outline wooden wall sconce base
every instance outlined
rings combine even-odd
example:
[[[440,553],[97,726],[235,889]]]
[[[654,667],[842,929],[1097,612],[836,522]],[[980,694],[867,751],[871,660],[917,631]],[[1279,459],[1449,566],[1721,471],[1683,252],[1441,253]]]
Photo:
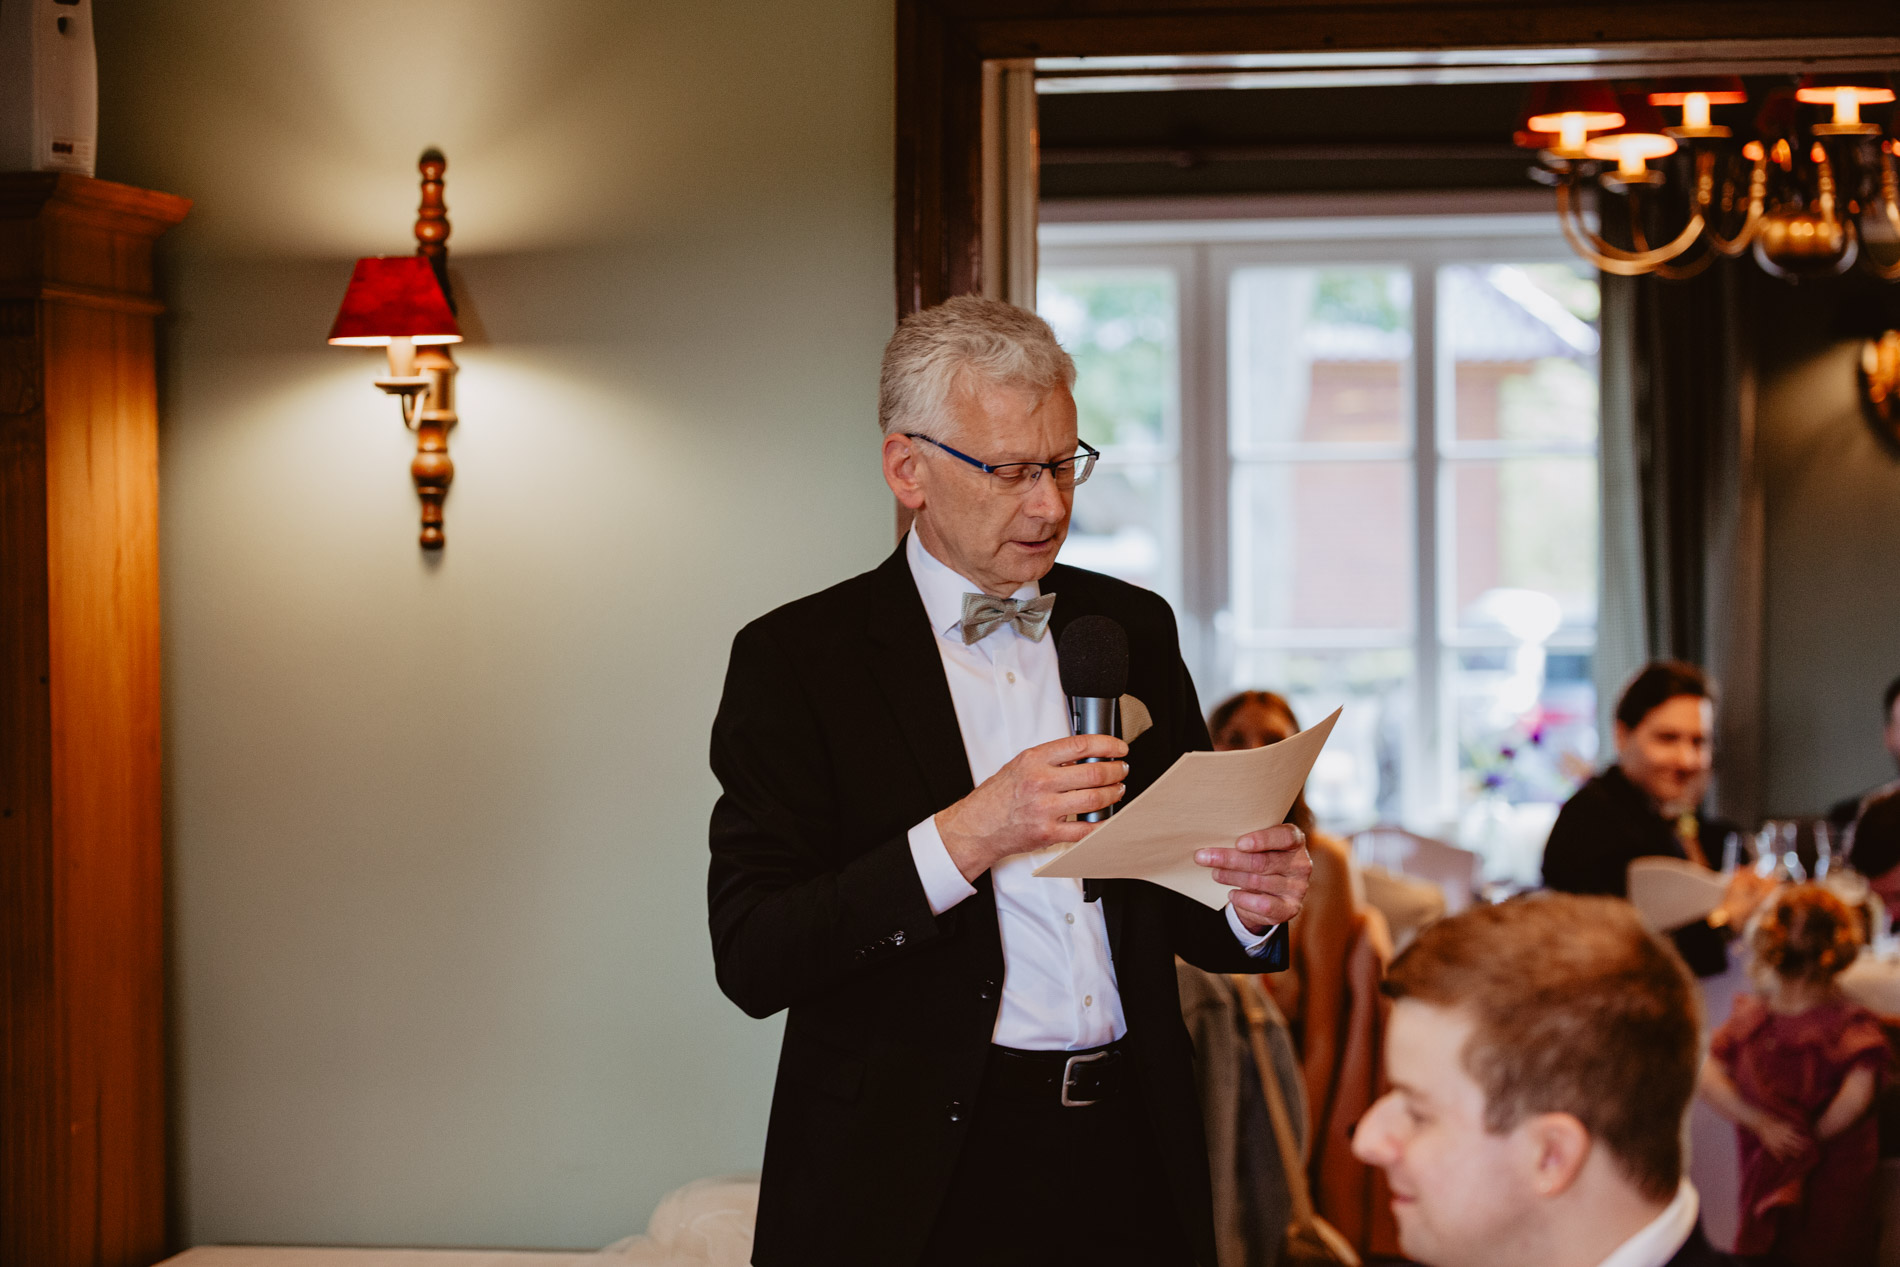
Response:
[[[0,173],[0,1010],[0,1263],[22,1267],[147,1267],[167,1252],[157,472],[152,251],[158,237],[187,214],[185,199],[72,174]]]

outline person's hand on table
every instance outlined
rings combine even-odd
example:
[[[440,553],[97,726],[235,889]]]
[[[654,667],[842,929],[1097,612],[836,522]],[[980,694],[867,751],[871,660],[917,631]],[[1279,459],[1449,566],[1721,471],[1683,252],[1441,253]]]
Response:
[[[934,816],[946,852],[966,881],[972,883],[987,869],[1011,855],[1039,850],[1053,844],[1079,842],[1095,829],[1095,823],[1067,821],[1073,816],[1101,810],[1120,801],[1125,794],[1127,743],[1108,735],[1079,734],[1025,749],[967,796]]]
[[[1231,889],[1230,902],[1243,925],[1256,935],[1292,919],[1300,911],[1308,889],[1312,865],[1303,831],[1291,824],[1284,824],[1240,836],[1233,848],[1208,848],[1197,851],[1195,862],[1212,870],[1216,882]]]
[[[1718,927],[1726,925],[1740,930],[1760,904],[1774,893],[1779,886],[1775,880],[1759,875],[1751,868],[1740,868],[1730,876],[1723,898],[1708,921]]]

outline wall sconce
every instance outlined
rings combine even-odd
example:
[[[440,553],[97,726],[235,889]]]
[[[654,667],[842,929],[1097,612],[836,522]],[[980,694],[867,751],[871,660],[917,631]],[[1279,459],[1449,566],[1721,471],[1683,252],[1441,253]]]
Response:
[[[1861,347],[1858,378],[1862,408],[1867,420],[1889,446],[1900,452],[1900,330],[1889,329],[1877,337],[1866,340]]]
[[[398,397],[404,422],[417,435],[417,453],[410,470],[422,505],[420,544],[424,550],[440,550],[444,544],[443,504],[455,471],[448,453],[447,433],[456,423],[453,386],[457,368],[446,346],[464,338],[455,319],[446,265],[446,241],[450,232],[443,195],[446,159],[434,148],[420,156],[421,199],[414,231],[418,244],[415,256],[362,258],[357,262],[328,341],[333,345],[386,347],[390,374],[374,381],[379,390]]]

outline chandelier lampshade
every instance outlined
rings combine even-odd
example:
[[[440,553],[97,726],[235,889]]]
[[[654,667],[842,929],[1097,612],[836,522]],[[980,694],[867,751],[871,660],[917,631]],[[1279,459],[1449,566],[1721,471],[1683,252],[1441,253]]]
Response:
[[[1648,105],[1662,107],[1680,107],[1682,114],[1679,126],[1669,130],[1671,135],[1686,137],[1707,137],[1728,136],[1728,130],[1712,124],[1710,110],[1711,106],[1745,104],[1748,98],[1745,86],[1739,76],[1705,76],[1662,80],[1652,85],[1647,95]]]
[[[1625,118],[1615,93],[1608,84],[1599,82],[1556,82],[1536,85],[1529,96],[1522,121],[1521,132],[1542,137],[1541,147],[1565,156],[1581,156],[1588,134],[1623,126]]]
[[[1590,158],[1617,162],[1619,174],[1626,179],[1642,177],[1648,160],[1668,156],[1678,148],[1676,140],[1665,132],[1661,117],[1655,107],[1638,94],[1622,98],[1620,103],[1625,120],[1622,125],[1592,137],[1585,143],[1584,152]]]
[[[1834,108],[1830,122],[1814,126],[1816,136],[1848,136],[1879,135],[1878,125],[1863,122],[1860,111],[1863,106],[1895,101],[1895,94],[1886,78],[1877,74],[1863,73],[1855,75],[1810,75],[1803,79],[1795,94],[1797,100],[1809,104],[1830,105]]]

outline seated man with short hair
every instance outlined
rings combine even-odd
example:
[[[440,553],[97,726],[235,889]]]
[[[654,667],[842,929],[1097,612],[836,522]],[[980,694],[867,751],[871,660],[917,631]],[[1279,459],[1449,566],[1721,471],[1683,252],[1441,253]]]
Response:
[[[1384,1049],[1390,1089],[1359,1122],[1354,1154],[1386,1170],[1403,1253],[1428,1267],[1707,1267],[1738,1261],[1711,1248],[1699,1227],[1697,1193],[1683,1175],[1682,1124],[1697,1084],[1701,1011],[1697,986],[1670,943],[1645,931],[1629,903],[1609,898],[1546,894],[1470,910],[1431,927],[1394,963],[1384,988],[1396,1000]]]

